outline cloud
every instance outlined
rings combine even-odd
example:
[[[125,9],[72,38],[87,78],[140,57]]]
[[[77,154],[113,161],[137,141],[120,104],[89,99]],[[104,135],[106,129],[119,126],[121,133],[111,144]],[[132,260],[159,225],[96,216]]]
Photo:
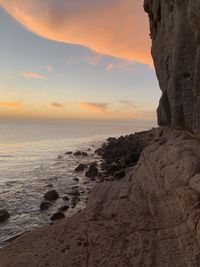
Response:
[[[20,74],[25,78],[31,79],[29,78],[38,79],[44,79],[46,78],[42,75],[38,73],[32,72],[24,72]]]
[[[61,42],[85,46],[99,53],[125,59],[132,60],[147,64],[152,65],[152,61],[150,53],[150,43],[147,17],[143,10],[143,1],[133,0],[83,0],[27,0],[3,0],[0,4],[4,9],[20,23],[29,30],[42,37]]]
[[[136,109],[137,108],[136,104],[132,101],[126,100],[120,100],[119,102],[124,105],[124,107],[128,108],[132,108]]]
[[[23,105],[19,102],[0,102],[0,107],[20,107]]]
[[[53,70],[52,66],[48,65],[44,68],[49,72],[52,73],[53,71]]]
[[[106,103],[102,103],[86,102],[79,102],[78,104],[81,109],[83,109],[96,112],[106,112],[108,107],[108,104]]]
[[[50,103],[51,106],[55,108],[64,108],[65,105],[61,103],[55,102]]]

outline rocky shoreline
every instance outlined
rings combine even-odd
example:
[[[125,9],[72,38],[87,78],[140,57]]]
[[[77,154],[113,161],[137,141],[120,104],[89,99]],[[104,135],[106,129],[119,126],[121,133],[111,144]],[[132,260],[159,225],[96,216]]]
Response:
[[[90,195],[86,208],[81,212],[53,224],[25,233],[0,250],[1,261],[0,266],[4,267],[19,266],[53,266],[107,266],[111,267],[116,266],[122,267],[131,266],[198,266],[199,258],[199,219],[200,215],[199,202],[199,184],[200,148],[199,141],[186,131],[177,131],[166,127],[162,127],[145,133],[149,144],[143,149],[136,165],[130,168],[124,178],[97,183]],[[153,139],[149,140],[152,135]]]
[[[146,131],[116,138],[111,137],[106,140],[101,147],[93,152],[89,147],[87,152],[78,150],[76,151],[67,151],[64,155],[77,158],[78,166],[73,170],[78,175],[82,174],[89,180],[84,182],[86,184],[90,181],[96,183],[101,183],[107,181],[121,180],[132,167],[136,165],[142,151],[153,139],[153,130]],[[74,209],[84,195],[85,195],[85,203],[87,203],[89,192],[90,194],[91,187],[89,187],[87,193],[78,186],[72,186],[65,196],[60,196],[59,192],[55,190],[53,185],[49,183],[49,190],[45,192],[40,204],[40,211],[45,212],[49,210],[53,207],[58,209],[50,215],[50,224],[58,220],[64,219],[67,216],[70,209]],[[0,209],[0,223],[5,223],[12,216],[6,209]],[[88,154],[95,153],[97,156],[98,160],[92,162]],[[6,244],[16,238],[13,237],[4,243]],[[63,156],[59,155],[57,160],[61,160]],[[78,176],[73,181],[79,182]],[[75,212],[79,213],[83,210],[79,209]],[[59,199],[59,205],[57,202]],[[84,159],[84,162],[81,160]]]

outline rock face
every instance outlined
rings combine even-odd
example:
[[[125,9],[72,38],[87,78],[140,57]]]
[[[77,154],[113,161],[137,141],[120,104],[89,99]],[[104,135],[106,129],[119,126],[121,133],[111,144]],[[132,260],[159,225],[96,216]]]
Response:
[[[199,266],[200,260],[200,207],[199,203],[200,195],[200,147],[199,140],[192,137],[186,132],[164,128],[156,130],[152,144],[145,148],[136,166],[125,178],[119,181],[101,183],[97,185],[91,194],[86,209],[81,213],[65,219],[59,223],[26,233],[12,242],[6,247],[0,250],[0,267],[13,267],[26,266],[33,267],[54,266],[111,267],[126,267],[130,266],[139,267],[143,266],[166,267]]]
[[[150,26],[150,35],[152,39],[152,54],[154,61],[156,72],[159,82],[160,87],[162,91],[162,95],[158,109],[158,121],[159,125],[171,126],[175,128],[188,129],[196,134],[200,134],[200,0],[144,0],[144,9],[149,14]]]

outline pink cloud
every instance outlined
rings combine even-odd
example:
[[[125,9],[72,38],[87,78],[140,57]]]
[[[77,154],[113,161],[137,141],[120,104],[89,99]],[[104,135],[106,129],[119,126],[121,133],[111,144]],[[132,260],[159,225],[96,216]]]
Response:
[[[25,78],[29,78],[28,79],[30,78],[37,79],[44,79],[46,78],[42,75],[38,73],[32,72],[24,72],[20,74]]]
[[[84,0],[36,0],[22,0],[18,1],[14,0],[3,0],[1,6],[20,23],[29,30],[41,36],[52,40],[85,46],[99,53],[114,56],[120,58],[136,61],[147,64],[152,65],[152,61],[150,53],[150,43],[147,17],[143,10],[143,1],[133,0]]]
[[[86,102],[79,102],[78,104],[81,109],[83,109],[96,112],[106,112],[108,107],[108,104],[106,103],[102,103]]]

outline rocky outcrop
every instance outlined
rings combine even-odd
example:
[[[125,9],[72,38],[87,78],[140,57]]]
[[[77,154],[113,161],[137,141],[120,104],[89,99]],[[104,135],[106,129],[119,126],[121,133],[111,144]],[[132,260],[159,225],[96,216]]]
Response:
[[[152,41],[152,54],[154,61],[156,72],[159,82],[160,87],[162,91],[162,95],[158,109],[158,121],[159,125],[170,126],[176,128],[185,128],[196,134],[200,134],[200,0],[145,0],[144,5],[145,11],[149,13],[150,27],[150,34]]]
[[[146,266],[161,267],[168,266],[172,267],[193,266],[199,266],[200,256],[200,145],[198,140],[191,136],[188,132],[172,130],[168,128],[160,128],[155,131],[155,137],[151,145],[145,148],[137,164],[125,178],[119,181],[101,183],[97,185],[91,194],[86,209],[81,213],[63,220],[59,223],[29,232],[13,241],[10,245],[0,250],[0,267],[23,266],[35,267],[52,266],[79,266],[84,267],[88,266],[125,267],[132,266],[137,267]]]

